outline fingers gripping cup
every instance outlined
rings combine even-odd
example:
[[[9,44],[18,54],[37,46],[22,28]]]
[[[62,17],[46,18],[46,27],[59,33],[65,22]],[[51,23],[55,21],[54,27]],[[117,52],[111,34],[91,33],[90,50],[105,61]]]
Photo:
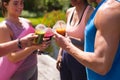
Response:
[[[59,22],[58,20],[54,26],[53,25],[53,30],[54,30],[58,33],[64,36],[65,36],[66,30],[66,24],[63,20],[59,20]]]
[[[37,44],[41,44],[43,41],[44,34],[46,33],[46,26],[42,24],[38,24],[35,28],[35,34],[38,35],[38,38],[34,39],[34,43]]]

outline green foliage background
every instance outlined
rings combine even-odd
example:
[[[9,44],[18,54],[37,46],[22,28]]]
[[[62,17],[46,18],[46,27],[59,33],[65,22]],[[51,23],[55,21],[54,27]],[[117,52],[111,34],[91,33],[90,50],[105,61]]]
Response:
[[[68,0],[24,0],[24,9],[21,15],[21,16],[26,18],[30,20],[32,22],[33,26],[37,26],[36,25],[41,23],[47,25],[45,26],[52,27],[54,25],[57,20],[62,20],[66,21],[65,13],[66,9],[70,6],[70,1]],[[5,18],[3,18],[1,10],[0,11],[0,21],[1,21]]]

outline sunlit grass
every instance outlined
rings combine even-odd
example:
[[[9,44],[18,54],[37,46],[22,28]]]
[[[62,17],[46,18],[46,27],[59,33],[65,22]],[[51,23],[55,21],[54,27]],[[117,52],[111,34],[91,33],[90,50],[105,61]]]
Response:
[[[41,23],[41,18],[40,17],[36,18],[26,18],[30,20],[33,26],[37,26],[36,25]]]
[[[39,18],[26,18],[30,20],[33,25],[34,26],[35,26],[40,23],[41,18],[37,17]],[[4,20],[4,18],[2,17],[0,17],[0,22]]]
[[[51,11],[53,12],[46,13],[42,16],[34,17],[23,16],[28,19],[29,19],[34,27],[39,24],[43,24],[48,27],[53,27],[54,24],[59,20],[64,20],[65,22],[66,17],[65,16],[65,12],[61,11]],[[0,17],[0,22],[4,20],[4,17]],[[28,13],[28,15],[29,15],[29,14]]]

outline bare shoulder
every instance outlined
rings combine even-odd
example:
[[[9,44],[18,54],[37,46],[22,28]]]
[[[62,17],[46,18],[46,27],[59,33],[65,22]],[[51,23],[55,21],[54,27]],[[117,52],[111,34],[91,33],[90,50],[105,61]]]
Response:
[[[76,7],[70,7],[72,8],[68,8],[66,11],[67,17],[71,11],[74,11],[72,10]]]
[[[5,23],[6,22],[1,22],[0,25],[0,42],[7,41],[11,39],[12,38],[10,38],[12,34],[11,35],[10,30]],[[3,35],[4,35],[4,36],[3,37]]]
[[[116,26],[116,30],[118,28],[120,28],[119,25],[120,27],[120,4],[115,2],[113,3],[109,4],[111,3],[106,3],[102,5],[104,6],[101,6],[96,15],[95,20],[95,25],[100,26],[100,25],[105,27],[108,28],[111,26],[112,26],[111,29],[112,27],[115,28]],[[97,28],[99,28],[98,26]]]
[[[0,32],[3,30],[7,29],[7,26],[3,20],[1,23],[0,21]]]
[[[91,15],[94,10],[95,9],[91,6],[90,6],[87,12],[87,14],[85,18],[85,22],[86,24]]]
[[[115,1],[112,2],[112,0],[111,1],[111,3],[109,0],[108,0],[109,2],[104,3],[99,9],[97,13],[96,14],[95,18],[95,22],[94,22],[97,29],[104,33],[112,36],[116,36],[116,37],[120,36],[120,3]]]
[[[1,23],[0,21],[0,34],[7,34],[11,33],[10,27],[9,29],[8,26],[5,22],[6,21],[2,21]]]
[[[72,8],[68,8],[67,11],[67,12],[71,12],[75,7],[70,7]]]

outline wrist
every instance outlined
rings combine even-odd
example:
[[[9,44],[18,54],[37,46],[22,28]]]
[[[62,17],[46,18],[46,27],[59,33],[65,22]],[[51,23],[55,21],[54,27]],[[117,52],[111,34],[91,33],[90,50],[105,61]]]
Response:
[[[70,50],[74,48],[74,46],[71,42],[67,44],[65,48],[65,50],[69,52],[70,51],[72,51]]]
[[[19,39],[18,38],[17,45],[19,49],[23,49],[21,40]]]

